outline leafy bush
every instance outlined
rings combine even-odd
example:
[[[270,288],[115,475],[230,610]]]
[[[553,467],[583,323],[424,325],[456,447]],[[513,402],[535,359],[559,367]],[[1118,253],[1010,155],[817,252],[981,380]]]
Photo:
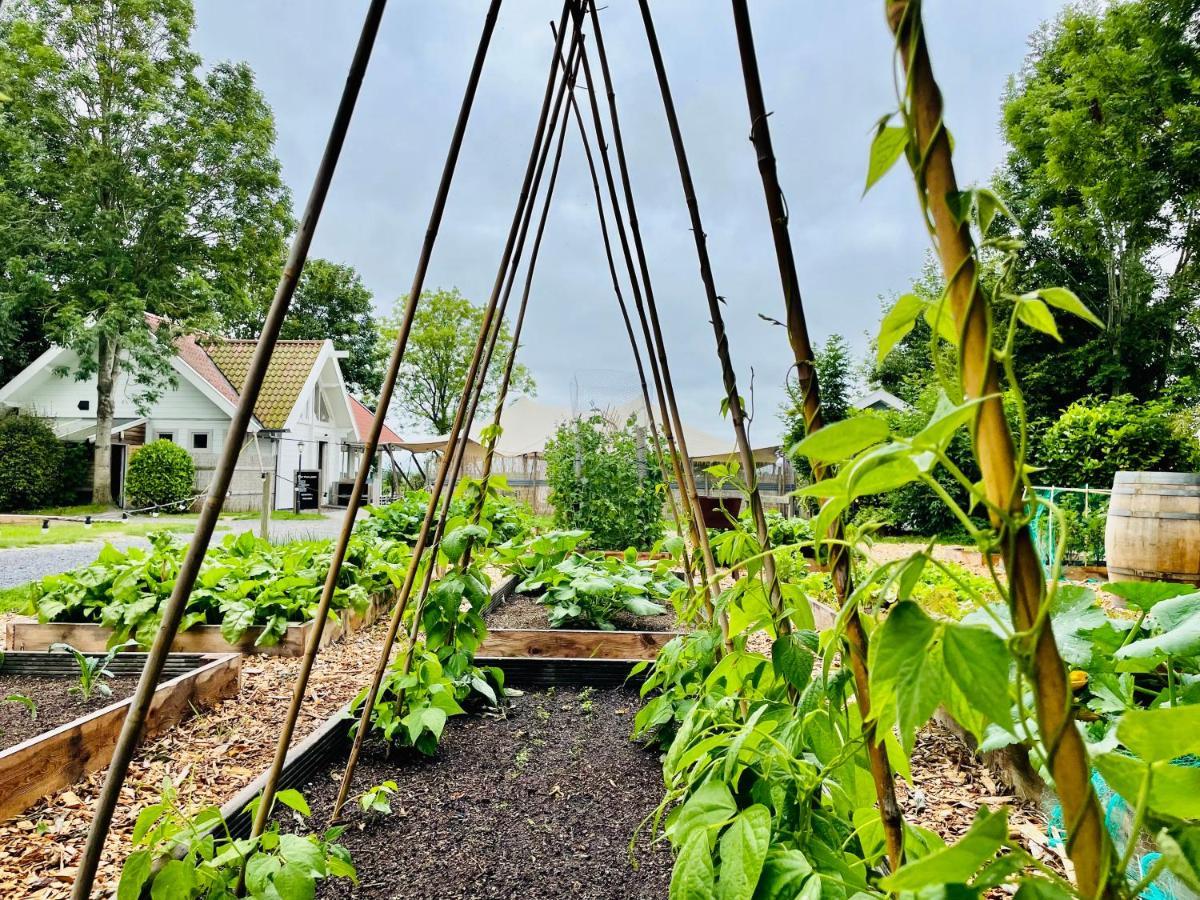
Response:
[[[209,549],[186,607],[180,630],[203,624],[220,625],[223,637],[233,644],[254,626],[264,628],[255,645],[267,647],[278,643],[290,623],[308,621],[316,610],[331,558],[331,542],[294,542],[276,546],[247,532],[226,536],[221,545]],[[42,622],[69,622],[98,623],[113,629],[110,647],[132,638],[142,647],[149,647],[161,622],[161,607],[171,594],[186,546],[169,532],[152,535],[152,549],[103,547],[95,564],[44,578],[32,594],[30,611]],[[370,597],[402,579],[409,554],[406,547],[390,543],[374,546],[355,539],[351,544],[332,600],[333,609],[365,609]]]
[[[428,505],[430,496],[426,490],[408,491],[403,497],[383,507],[366,506],[367,517],[356,525],[356,533],[411,544],[417,539]],[[489,481],[482,520],[489,530],[488,543],[495,544],[525,537],[532,529],[533,513],[528,504],[504,492],[507,487],[507,481],[501,476],[493,476]],[[466,518],[471,515],[478,497],[480,480],[468,478],[461,481],[451,505],[450,518]]]
[[[126,476],[125,491],[128,504],[136,508],[187,504],[194,493],[195,481],[195,467],[190,455],[182,446],[166,440],[156,440],[136,450],[131,456]]]
[[[1084,400],[1073,403],[1042,435],[1032,460],[1045,470],[1035,477],[1038,483],[1064,487],[1109,487],[1117,471],[1152,471],[1191,472],[1200,466],[1200,441],[1174,421],[1176,409],[1160,401],[1140,401],[1127,394],[1104,401]]]
[[[614,426],[598,413],[563,424],[547,444],[545,457],[550,490],[548,500],[554,508],[554,523],[557,528],[586,530],[590,533],[589,544],[597,549],[622,550],[631,547],[648,550],[663,535],[661,480],[659,468],[643,444],[643,437],[632,416],[622,427]]]
[[[35,417],[26,415],[10,415],[0,419],[0,511],[36,508],[52,504],[61,499],[64,486],[63,469],[65,454],[64,446],[45,422]]]

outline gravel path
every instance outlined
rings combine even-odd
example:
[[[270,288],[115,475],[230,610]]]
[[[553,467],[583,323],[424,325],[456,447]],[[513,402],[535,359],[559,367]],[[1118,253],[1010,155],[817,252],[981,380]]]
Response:
[[[104,544],[103,540],[68,544],[44,545],[0,550],[0,588],[10,588],[37,580],[47,575],[63,572],[94,562]],[[322,520],[279,520],[271,522],[271,538],[275,541],[318,539],[334,539],[339,532],[344,517],[341,510],[324,511]],[[258,520],[237,520],[222,524],[216,539],[229,532],[257,531]],[[115,538],[109,542],[121,550],[131,546],[150,547],[149,541],[142,537]],[[173,519],[163,522],[177,528],[180,523]],[[181,531],[180,537],[188,539],[191,535]]]

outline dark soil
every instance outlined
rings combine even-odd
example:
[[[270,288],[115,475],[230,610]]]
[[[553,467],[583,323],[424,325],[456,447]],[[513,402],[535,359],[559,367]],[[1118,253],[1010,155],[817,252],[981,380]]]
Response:
[[[528,594],[514,594],[509,599],[485,616],[489,628],[510,629],[545,629],[550,627],[548,621],[548,608]],[[612,618],[618,630],[652,631],[656,632],[676,630],[677,626],[675,613],[669,602],[664,602],[667,611],[662,615],[638,617],[627,613],[619,613]],[[587,625],[574,623],[566,627],[584,630],[596,630]]]
[[[595,900],[608,897],[635,900],[667,897],[672,858],[665,841],[651,846],[646,828],[635,845],[636,870],[627,850],[635,829],[662,799],[663,785],[658,758],[627,739],[639,704],[635,693],[624,689],[593,691],[558,688],[514,697],[505,718],[458,716],[448,724],[436,759],[395,752],[390,760],[384,748],[367,744],[356,771],[353,796],[389,779],[398,784],[390,815],[365,815],[356,803],[343,813],[351,823],[340,841],[351,851],[361,885],[355,889],[344,879],[321,882],[320,898],[430,898],[468,900],[499,898]],[[312,824],[326,824],[341,772],[340,764],[327,778],[302,789],[313,809]]]
[[[136,688],[138,677],[130,676],[104,680],[112,689],[112,696],[101,696],[97,690],[87,702],[76,693],[68,690],[79,683],[74,677],[38,677],[0,673],[0,749],[5,749],[130,696]],[[24,703],[2,699],[16,695],[25,696],[36,703],[36,718],[31,718],[29,710]]]

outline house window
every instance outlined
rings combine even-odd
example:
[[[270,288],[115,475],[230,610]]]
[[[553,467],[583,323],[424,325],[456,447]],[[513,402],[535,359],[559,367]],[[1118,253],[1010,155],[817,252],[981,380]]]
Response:
[[[206,432],[192,432],[191,437],[191,446],[193,450],[207,450],[210,446],[210,433]]]
[[[161,431],[157,433],[157,439],[172,442],[175,440],[173,432],[165,431]]]
[[[315,390],[314,403],[314,410],[319,421],[325,422],[329,422],[331,418],[330,412],[323,393],[319,385]]]

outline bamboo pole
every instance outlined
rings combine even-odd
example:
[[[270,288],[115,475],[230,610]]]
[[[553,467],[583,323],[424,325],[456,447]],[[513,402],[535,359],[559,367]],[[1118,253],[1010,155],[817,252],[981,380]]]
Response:
[[[974,450],[989,503],[1015,517],[1022,516],[1022,472],[1018,472],[1013,438],[1005,417],[991,341],[991,308],[978,283],[973,244],[968,223],[956,221],[947,199],[959,193],[948,134],[944,127],[942,99],[932,68],[924,35],[919,2],[915,0],[886,0],[886,13],[907,79],[907,94],[919,161],[913,172],[927,201],[937,250],[948,284],[949,301],[959,335],[960,378],[965,399],[982,399],[973,427]],[[1046,590],[1042,568],[1027,526],[1015,528],[993,511],[991,521],[1000,534],[1012,615],[1017,629],[1033,637],[1027,666],[1035,689],[1037,714],[1048,765],[1063,808],[1067,834],[1067,850],[1074,866],[1077,887],[1084,897],[1117,896],[1116,880],[1112,876],[1114,853],[1090,779],[1091,771],[1087,750],[1073,720],[1067,671],[1046,616],[1041,615]]]
[[[799,381],[806,434],[811,434],[824,426],[814,356],[805,316],[795,260],[788,229],[788,213],[777,171],[747,1],[731,0],[751,124],[750,140],[755,148],[769,216],[786,311],[786,324]],[[894,871],[903,863],[904,824],[894,785],[894,776],[883,744],[876,736],[877,723],[870,718],[868,638],[857,610],[851,610],[846,618],[847,644],[871,770],[884,831],[889,863]],[[843,541],[843,522],[839,515],[830,529],[830,574],[841,606],[853,593],[851,559]],[[813,464],[813,478],[819,481],[829,473],[824,465]]]
[[[758,485],[756,468],[749,442],[744,412],[729,351],[720,298],[717,294],[700,213],[681,132],[651,14],[647,0],[638,1],[658,82],[688,210],[703,284],[705,291],[726,393],[729,413],[741,462],[747,482],[749,504],[761,549],[765,554],[770,548],[768,530]],[[773,556],[763,556],[763,571],[766,578],[771,603],[780,633],[788,633],[791,629],[777,581]]]
[[[681,538],[686,537],[685,526],[695,539],[693,520],[683,518],[671,487],[665,461],[668,453],[677,485],[683,484],[678,457],[673,448],[674,442],[666,416],[659,377],[655,379],[657,397],[663,417],[662,426],[664,434],[672,449],[665,451],[650,396],[641,351],[621,287],[616,265],[595,162],[587,132],[574,91],[575,83],[573,79],[569,87],[569,102],[575,119],[592,183],[603,246],[614,293],[631,347],[650,432],[675,527]],[[684,572],[689,590],[694,589],[694,577],[691,567],[690,555],[685,542],[683,553]],[[616,190],[610,175],[611,199],[616,203]],[[637,277],[629,258],[629,275],[632,281]],[[580,56],[586,60],[586,48],[582,48]],[[589,84],[589,95],[594,99],[594,92]],[[599,111],[596,107],[596,121],[599,121]],[[614,207],[618,216],[620,207]],[[649,337],[648,328],[644,336]]]
[[[515,212],[510,226],[496,280],[484,312],[483,320],[465,381],[463,397],[458,405],[422,524],[413,548],[413,554],[364,702],[362,715],[349,755],[333,813],[335,819],[348,796],[353,774],[370,722],[371,713],[387,668],[390,655],[428,540],[438,500],[442,496],[453,462],[460,435],[466,440],[465,416],[470,394],[476,378],[486,374],[480,367],[497,309],[504,280],[512,256],[546,132],[557,69],[557,57],[560,52],[566,23],[575,0],[564,0],[559,37],[556,41],[533,142]],[[432,557],[428,565],[433,566],[437,557]]]
[[[631,290],[646,344],[650,351],[651,369],[658,390],[664,430],[669,442],[674,441],[673,455],[678,459],[681,497],[691,510],[692,536],[700,550],[708,589],[705,600],[710,619],[715,616],[715,600],[720,591],[716,583],[717,568],[700,507],[694,469],[689,453],[676,398],[635,203],[616,102],[616,98],[596,7],[593,2],[590,6],[592,30],[612,127],[612,135],[628,220],[628,235],[616,196],[613,174],[595,95],[601,84],[591,77],[587,56],[583,57],[584,77],[588,84],[603,169],[612,199],[618,235],[630,274]],[[718,616],[726,642],[728,637],[725,619]],[[637,256],[637,273],[635,277],[633,256]]]
[[[353,490],[333,552],[319,604],[313,618],[313,628],[294,684],[293,693],[252,826],[252,837],[261,834],[269,816],[280,776],[293,736],[337,583],[369,474],[371,460],[376,450],[412,326],[433,249],[437,238],[469,118],[502,0],[491,0],[460,108],[403,315],[386,371],[371,428],[365,443]]]
[[[183,560],[169,599],[163,606],[163,617],[122,727],[94,813],[71,893],[74,900],[88,899],[128,768],[142,733],[149,707],[219,516],[273,350],[305,262],[349,126],[387,1],[372,0],[366,15],[312,189],[245,378],[218,465],[214,471],[189,549]]]

